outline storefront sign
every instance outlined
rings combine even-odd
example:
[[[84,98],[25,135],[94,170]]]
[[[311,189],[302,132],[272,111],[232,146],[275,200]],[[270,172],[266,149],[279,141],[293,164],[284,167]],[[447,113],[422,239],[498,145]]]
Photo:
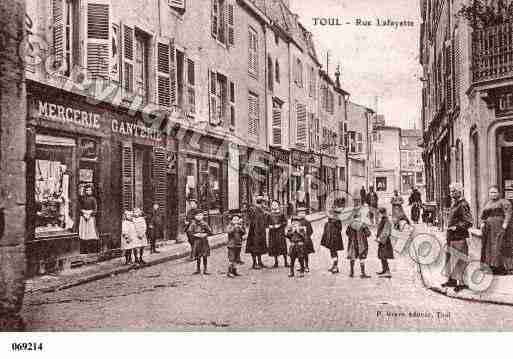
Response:
[[[337,160],[336,158],[323,156],[322,159],[322,166],[326,167],[335,168],[337,167]]]
[[[81,127],[99,130],[100,126],[101,115],[97,113],[82,110],[72,107],[65,106],[39,100],[37,102],[38,107],[37,117],[48,120],[69,124],[73,124]]]
[[[112,130],[114,133],[118,133],[125,136],[129,136],[152,140],[155,141],[162,141],[162,133],[157,129],[133,123],[112,119]]]
[[[272,158],[273,162],[279,164],[284,164],[288,165],[289,163],[289,154],[288,152],[277,149],[270,149],[270,151]]]
[[[293,165],[311,165],[315,166],[320,167],[321,163],[320,156],[314,154],[298,151],[293,151],[291,154],[291,161]]]

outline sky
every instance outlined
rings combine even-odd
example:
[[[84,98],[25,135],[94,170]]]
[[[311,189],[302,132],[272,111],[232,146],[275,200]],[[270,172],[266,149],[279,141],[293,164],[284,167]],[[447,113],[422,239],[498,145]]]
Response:
[[[298,14],[301,22],[314,36],[319,59],[326,70],[326,51],[330,51],[329,73],[333,76],[337,65],[340,64],[342,73],[341,80],[343,88],[351,94],[351,101],[375,109],[375,99],[378,95],[378,113],[383,113],[387,124],[404,128],[420,128],[421,86],[420,80],[422,69],[418,61],[419,53],[419,39],[420,19],[419,0],[289,0],[292,11]],[[377,26],[377,18],[384,20],[401,21],[405,20],[414,22],[412,27],[397,27]],[[341,26],[325,26],[315,25],[314,18],[338,18]],[[357,19],[372,21],[372,26],[355,26]]]

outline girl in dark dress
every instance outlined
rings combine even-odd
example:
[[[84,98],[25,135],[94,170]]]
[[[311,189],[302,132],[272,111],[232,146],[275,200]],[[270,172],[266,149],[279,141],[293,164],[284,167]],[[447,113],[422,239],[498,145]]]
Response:
[[[200,268],[201,261],[203,258],[203,275],[210,275],[207,271],[207,259],[210,254],[210,248],[208,240],[208,236],[212,235],[212,231],[208,224],[203,220],[203,213],[198,208],[191,213],[194,218],[191,224],[189,225],[187,234],[191,238],[193,242],[192,253],[193,257],[196,261],[196,270],[193,274],[197,275],[201,273]]]
[[[338,214],[336,210],[330,210],[328,214],[328,222],[325,224],[321,241],[321,245],[329,249],[331,257],[333,261],[332,267],[329,270],[332,274],[339,273],[338,262],[338,251],[344,250],[342,235],[342,223],[338,217]]]
[[[300,208],[298,211],[298,216],[300,220],[300,225],[306,228],[305,248],[304,246],[305,254],[304,258],[305,262],[305,271],[308,272],[310,271],[309,266],[309,254],[315,253],[313,242],[312,240],[313,230],[311,223],[306,219],[306,209]]]
[[[361,219],[361,213],[357,211],[353,214],[353,218],[346,230],[346,234],[348,237],[348,258],[350,261],[350,277],[354,277],[354,265],[356,260],[360,261],[361,275],[361,279],[370,278],[365,271],[365,263],[368,253],[368,238],[371,234],[370,230],[366,224]]]
[[[264,208],[264,199],[261,197],[257,197],[255,205],[249,208],[248,213],[250,222],[246,245],[246,253],[251,254],[253,263],[252,268],[256,270],[259,270],[265,267],[262,261],[262,255],[268,253],[268,250],[266,234],[266,230],[268,215]]]
[[[271,204],[271,211],[268,218],[269,238],[269,256],[274,257],[274,268],[278,268],[278,256],[283,256],[284,260],[284,266],[288,268],[287,257],[287,245],[285,235],[285,227],[287,224],[287,220],[284,214],[281,212],[279,202],[273,201]]]
[[[381,261],[382,267],[382,271],[377,273],[380,277],[391,278],[391,275],[388,262],[389,259],[394,259],[393,249],[391,240],[391,236],[392,224],[387,215],[387,212],[385,208],[380,208],[379,211],[380,221],[378,225],[376,237],[378,244],[378,257]]]

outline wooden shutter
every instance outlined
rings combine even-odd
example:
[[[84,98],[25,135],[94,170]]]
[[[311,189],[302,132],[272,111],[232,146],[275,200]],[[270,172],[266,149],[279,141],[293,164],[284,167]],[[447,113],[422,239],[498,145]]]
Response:
[[[123,87],[126,91],[130,92],[134,92],[134,72],[135,42],[135,33],[134,28],[130,27],[127,25],[122,25],[123,41]]]
[[[157,62],[156,66],[157,70],[157,101],[158,105],[168,107],[171,105],[170,89],[171,85],[170,74],[170,46],[169,42],[164,39],[157,39],[157,54],[156,58]]]
[[[121,153],[122,161],[122,204],[123,210],[132,210],[133,208],[134,191],[133,184],[133,151],[132,144],[128,142],[124,142],[122,145],[122,155]]]
[[[273,91],[274,79],[273,66],[273,62],[270,56],[268,56],[267,63],[268,68],[267,71],[268,83],[268,87],[270,91]]]
[[[210,124],[217,126],[219,123],[218,113],[219,115],[218,106],[219,106],[218,101],[217,92],[218,94],[217,83],[217,74],[215,71],[209,70],[209,110],[210,114],[209,116],[210,120]]]
[[[167,207],[167,194],[168,190],[167,185],[167,171],[168,167],[167,160],[167,152],[165,148],[161,147],[154,147],[153,152],[153,202],[159,204],[160,207],[164,212]]]
[[[53,41],[53,52],[56,60],[62,64],[64,61],[64,50],[66,46],[65,29],[65,13],[64,0],[52,0],[53,31],[52,35]]]
[[[227,8],[227,31],[228,45],[230,46],[234,46],[235,40],[235,5],[231,3],[229,3],[226,8]]]
[[[249,115],[248,122],[249,120],[248,127],[248,134],[258,140],[259,134],[259,109],[258,98],[255,94],[250,93],[248,97]]]
[[[172,7],[181,10],[185,10],[185,1],[187,0],[168,0],[168,5]]]
[[[213,37],[216,38],[218,37],[219,17],[219,5],[218,0],[212,0],[211,9],[211,32]]]
[[[281,109],[279,108],[274,108],[273,110],[272,123],[272,141],[274,145],[281,145],[282,143],[281,113]]]
[[[445,85],[444,90],[445,88],[445,94],[447,109],[451,110],[453,106],[453,70],[452,72],[453,66],[453,56],[452,45],[451,41],[446,41],[445,48]]]
[[[229,93],[230,113],[230,126],[234,128],[236,124],[235,121],[236,121],[235,104],[235,83],[230,81],[229,84]]]
[[[187,106],[187,110],[191,113],[195,113],[196,105],[196,96],[195,85],[196,81],[195,77],[195,63],[192,59],[188,58],[185,60],[186,66],[186,77],[187,97],[186,102]]]
[[[99,78],[108,79],[110,66],[110,16],[110,5],[106,2],[94,0],[87,1],[87,28],[86,32],[87,36],[87,68],[90,76],[94,79]]]
[[[453,44],[454,68],[454,102],[455,106],[460,106],[460,96],[461,78],[460,80],[461,72],[461,58],[460,39],[458,30],[456,30],[454,35]]]
[[[170,99],[171,105],[172,105],[176,104],[177,92],[177,82],[176,59],[176,51],[175,47],[174,38],[170,43]]]
[[[297,144],[306,147],[307,139],[307,120],[306,105],[300,103],[296,103],[297,123]]]

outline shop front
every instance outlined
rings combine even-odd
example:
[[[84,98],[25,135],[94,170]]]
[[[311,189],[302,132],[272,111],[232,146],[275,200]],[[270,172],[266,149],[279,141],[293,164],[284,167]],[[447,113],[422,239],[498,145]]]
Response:
[[[324,193],[321,197],[321,210],[325,210],[329,207],[333,206],[335,203],[326,203],[327,199],[333,198],[333,202],[335,197],[335,192],[337,189],[337,182],[338,184],[337,175],[337,158],[329,156],[322,156],[321,169],[321,176],[325,189]]]
[[[309,195],[307,192],[307,178],[311,157],[309,153],[292,149],[291,154],[291,168],[290,191],[290,198],[295,212],[296,208],[309,208]]]
[[[282,208],[287,209],[289,202],[289,166],[290,152],[284,150],[275,148],[271,148],[270,152],[271,156],[270,164],[271,164],[270,193],[270,197],[272,200],[276,200],[281,203]]]
[[[257,149],[242,147],[239,148],[239,194],[240,198],[239,202],[241,207],[247,206],[252,203],[255,196],[266,196],[271,197],[271,192],[269,187],[271,174],[271,157],[269,153]]]
[[[184,234],[183,224],[187,214],[195,201],[198,207],[205,212],[205,219],[215,234],[224,232],[226,223],[223,213],[228,210],[228,155],[229,151],[228,144],[224,141],[204,134],[196,141],[197,136],[190,130],[179,144],[178,167],[179,176],[178,181],[179,189],[178,193],[179,209],[180,236]]]
[[[27,240],[28,276],[57,271],[90,261],[95,261],[110,243],[114,229],[109,217],[112,204],[106,199],[110,198],[110,111],[106,107],[90,105],[82,97],[74,95],[28,81],[27,86],[28,112],[27,131]]]

